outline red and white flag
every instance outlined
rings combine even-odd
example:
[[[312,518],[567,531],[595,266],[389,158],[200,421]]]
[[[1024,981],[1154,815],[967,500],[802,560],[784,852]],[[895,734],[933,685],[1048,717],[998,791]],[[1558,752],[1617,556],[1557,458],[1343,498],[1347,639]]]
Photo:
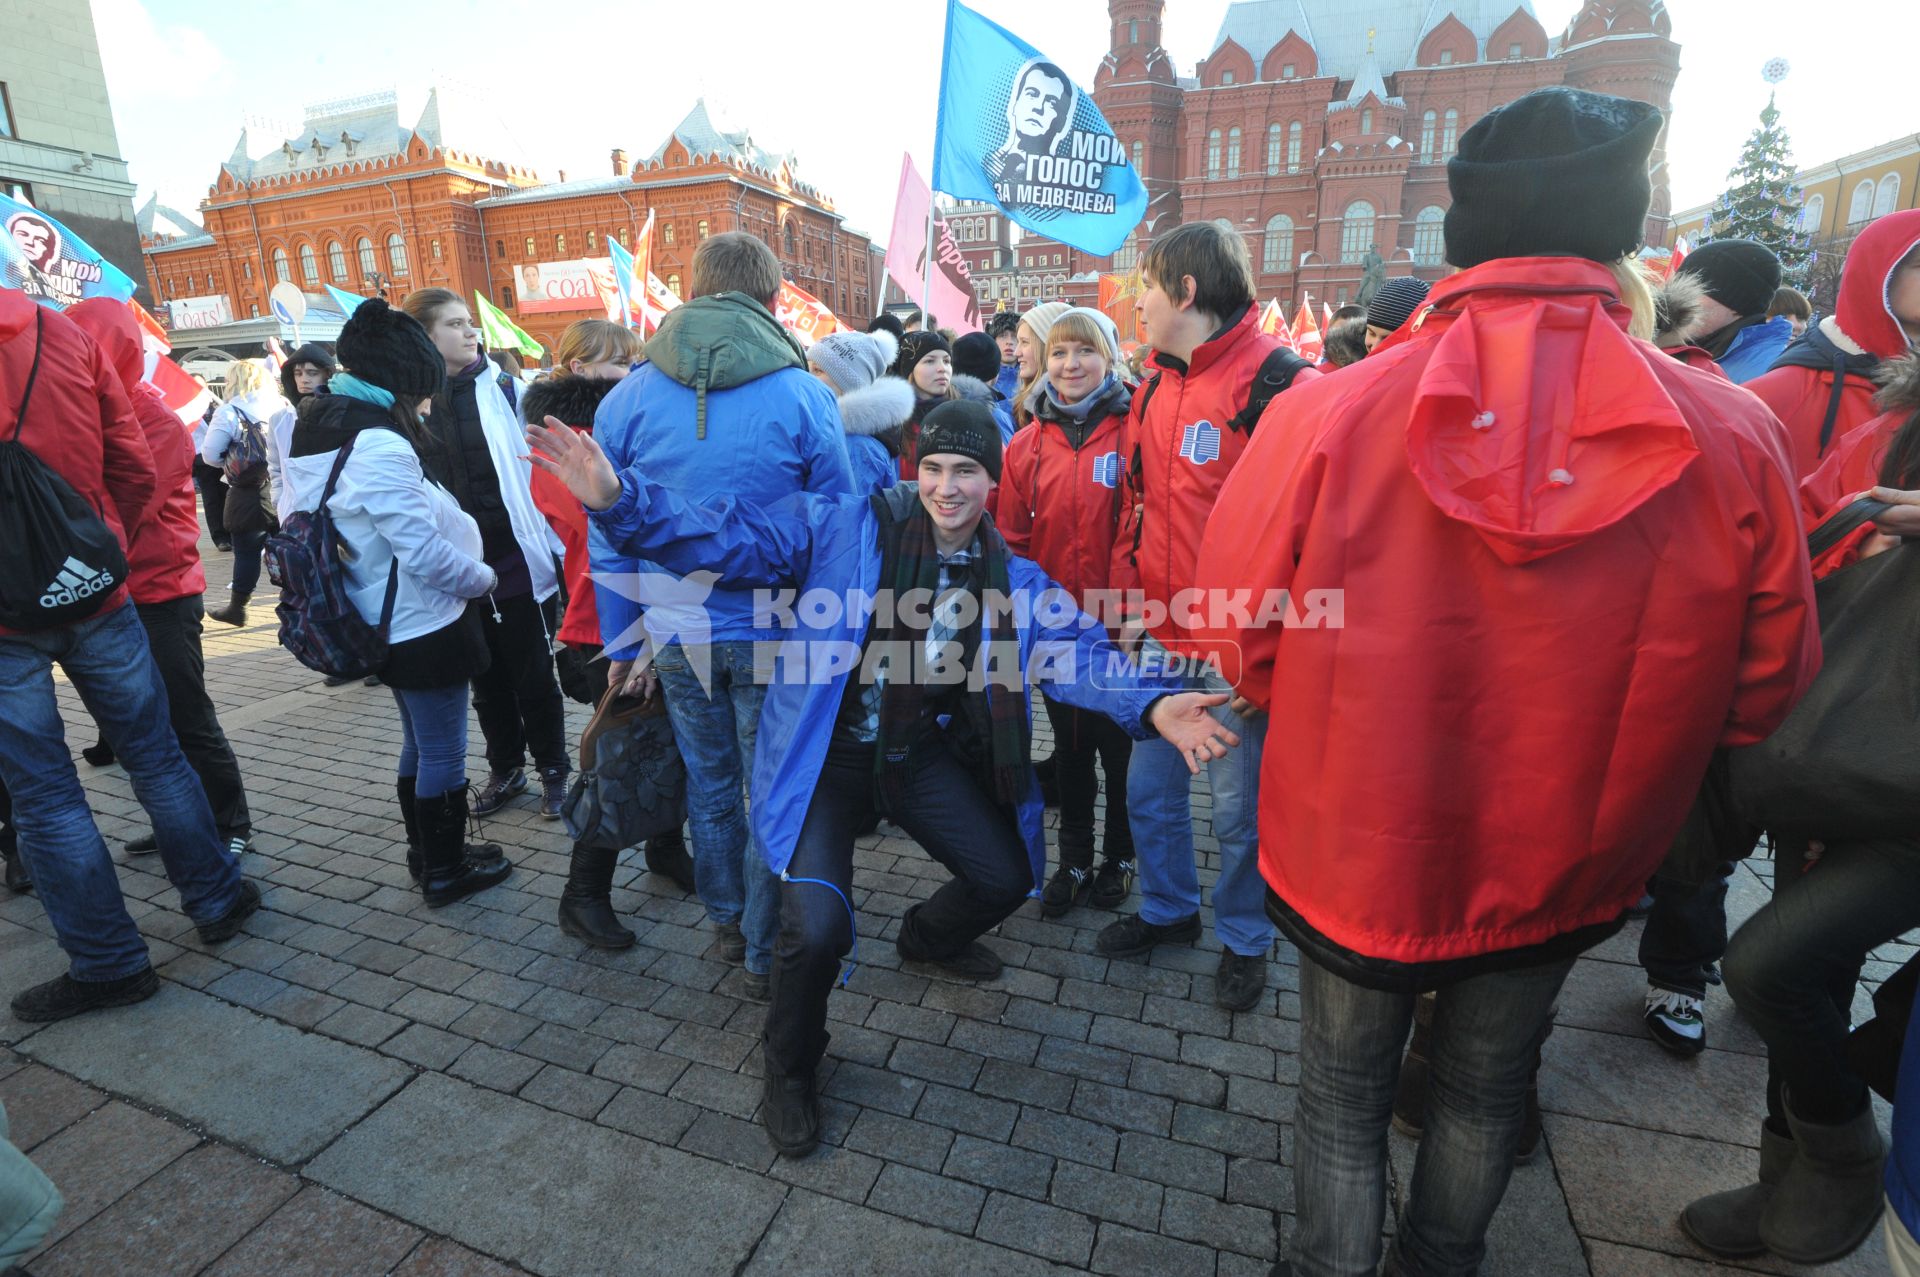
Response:
[[[809,347],[818,340],[838,330],[840,324],[829,307],[812,295],[791,282],[783,280],[781,290],[776,301],[775,319],[793,332],[803,346]]]
[[[1292,326],[1291,335],[1293,347],[1302,358],[1314,363],[1320,362],[1323,354],[1323,335],[1316,321],[1309,293],[1296,311]]]
[[[1685,237],[1679,237],[1676,241],[1667,261],[1665,271],[1665,278],[1671,280],[1678,270],[1690,251],[1690,247]]]
[[[908,155],[904,156],[885,266],[888,276],[917,303],[924,297],[932,318],[925,327],[946,326],[960,333],[982,332],[981,312],[965,258],[943,218],[935,217],[930,255],[927,224],[933,195]]]

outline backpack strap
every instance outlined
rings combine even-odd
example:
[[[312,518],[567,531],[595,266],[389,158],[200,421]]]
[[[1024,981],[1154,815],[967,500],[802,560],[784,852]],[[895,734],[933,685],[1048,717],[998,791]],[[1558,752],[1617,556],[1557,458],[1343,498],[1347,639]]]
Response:
[[[1298,372],[1313,366],[1295,352],[1284,347],[1276,347],[1266,356],[1255,375],[1247,406],[1227,423],[1228,428],[1250,436],[1270,402],[1290,387]]]
[[[327,507],[348,458],[358,438],[359,431],[346,440],[337,452],[315,511],[330,519]],[[397,554],[392,560],[378,628],[383,640],[388,632],[397,597],[398,573]],[[368,429],[392,429],[386,426],[369,426]]]
[[[514,378],[508,373],[503,370],[497,373],[496,382],[513,411],[517,414],[518,410],[517,395]]]
[[[1846,352],[1836,349],[1832,368],[1834,379],[1819,436],[1818,455],[1823,456],[1830,443],[1844,395],[1846,376]]]
[[[1834,512],[1809,534],[1809,557],[1816,560],[1837,545],[1862,525],[1892,509],[1890,504],[1863,496]]]
[[[37,378],[37,374],[44,345],[43,336],[43,309],[35,305],[35,342],[33,356],[24,391],[19,406],[12,441],[17,442],[23,426],[26,413]]]

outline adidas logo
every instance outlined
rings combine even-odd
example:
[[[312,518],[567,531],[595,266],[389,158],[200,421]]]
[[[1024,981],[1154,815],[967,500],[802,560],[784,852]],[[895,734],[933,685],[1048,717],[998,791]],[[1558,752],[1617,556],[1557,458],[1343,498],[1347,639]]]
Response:
[[[49,609],[63,607],[113,588],[118,582],[110,572],[92,567],[69,556],[52,582],[45,586],[38,605]]]

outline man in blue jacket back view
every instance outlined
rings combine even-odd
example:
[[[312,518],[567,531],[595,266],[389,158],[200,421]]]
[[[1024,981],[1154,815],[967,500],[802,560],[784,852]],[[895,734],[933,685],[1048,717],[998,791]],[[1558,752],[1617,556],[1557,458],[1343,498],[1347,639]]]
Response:
[[[1793,338],[1791,321],[1782,316],[1769,320],[1766,315],[1781,281],[1781,264],[1771,250],[1752,240],[1721,240],[1708,243],[1685,257],[1676,274],[1695,278],[1707,292],[1702,307],[1705,335],[1694,342],[1709,352],[1727,376],[1739,385],[1766,372]]]
[[[693,300],[669,313],[646,346],[647,360],[605,397],[595,415],[594,433],[616,468],[635,466],[679,498],[697,504],[728,497],[765,504],[802,492],[838,496],[854,491],[837,405],[832,392],[808,373],[802,349],[772,315],[782,276],[772,249],[750,234],[732,231],[703,241],[691,268]],[[685,763],[696,887],[710,920],[721,930],[720,953],[729,962],[745,962],[745,994],[764,1000],[778,923],[778,885],[751,844],[744,803],[744,779],[752,764],[765,687],[754,678],[754,642],[780,638],[772,617],[755,616],[752,590],[707,589],[705,577],[681,578],[608,543],[595,526],[588,541],[604,650],[611,663],[610,682],[639,692],[657,676]]]

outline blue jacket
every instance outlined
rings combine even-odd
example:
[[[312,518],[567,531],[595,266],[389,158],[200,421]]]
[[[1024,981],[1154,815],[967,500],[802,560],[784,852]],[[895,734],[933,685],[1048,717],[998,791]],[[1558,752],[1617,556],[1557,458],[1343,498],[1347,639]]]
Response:
[[[1910,1020],[1901,1057],[1891,1131],[1892,1141],[1885,1174],[1885,1187],[1890,1207],[1912,1236],[1920,1237],[1920,999],[1917,999],[1915,1014]]]
[[[696,506],[628,468],[615,506],[591,516],[596,535],[676,571],[711,569],[728,585],[775,590],[791,588],[840,601],[852,599],[855,607],[793,608],[795,623],[785,632],[759,723],[751,786],[754,830],[772,871],[783,874],[793,854],[824,761],[848,677],[866,636],[881,572],[880,521],[869,496],[829,497],[800,494],[763,506],[725,497]],[[1139,740],[1152,735],[1143,717],[1156,698],[1182,689],[1173,677],[1143,676],[1117,655],[1100,624],[1079,611],[1072,598],[1027,558],[1009,558],[1010,587],[1033,606],[1015,609],[1023,681],[1066,703],[1107,714]],[[1042,802],[1035,782],[1016,813],[1039,889],[1046,865]],[[883,497],[902,516],[918,501],[917,486],[901,482]],[[989,684],[989,697],[1008,693]]]
[[[637,465],[649,478],[695,504],[726,497],[766,504],[800,491],[836,495],[855,491],[834,395],[817,379],[798,369],[782,369],[737,387],[707,393],[707,437],[696,439],[695,392],[648,363],[637,368],[606,396],[596,413],[593,433],[617,470]],[[630,574],[658,570],[656,565],[617,551],[590,525],[589,548],[603,643],[610,659],[631,659],[639,652],[641,603],[603,580],[603,574]],[[704,602],[711,641],[770,639],[779,631],[755,625],[750,591],[716,589]]]
[[[1019,368],[1017,364],[1004,364],[993,382],[993,388],[1008,400],[1012,399],[1018,386]]]
[[[1744,329],[1737,333],[1726,352],[1716,361],[1728,378],[1737,384],[1742,384],[1767,372],[1793,339],[1791,321],[1783,315]]]

